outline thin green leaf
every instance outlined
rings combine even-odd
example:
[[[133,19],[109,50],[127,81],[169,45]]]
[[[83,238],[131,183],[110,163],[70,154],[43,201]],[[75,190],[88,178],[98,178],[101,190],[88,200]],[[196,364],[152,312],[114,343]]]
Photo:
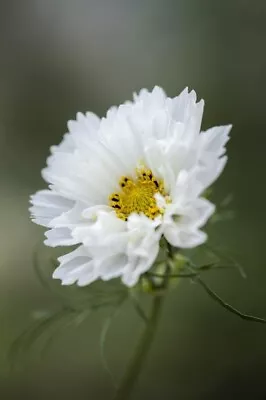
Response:
[[[203,272],[216,269],[235,269],[240,273],[241,277],[246,278],[245,272],[244,272],[242,267],[240,265],[236,264],[231,264],[225,265],[221,264],[218,262],[212,262],[214,263],[210,263],[198,266],[192,263],[190,263],[190,267],[194,270],[193,271]]]
[[[222,210],[224,211],[219,211],[214,214],[213,215],[210,220],[211,223],[215,223],[219,222],[223,221],[222,222],[231,220],[235,218],[235,212],[232,210]]]
[[[46,341],[41,352],[41,357],[45,357],[45,356],[48,352],[54,342],[62,332],[65,332],[68,327],[81,324],[91,313],[91,310],[77,312],[77,315],[70,314],[66,314],[62,319],[61,317],[60,326],[57,321],[56,327],[53,331],[50,336]]]
[[[111,325],[112,319],[112,318],[110,315],[106,320],[103,326],[100,336],[100,351],[102,363],[105,370],[109,376],[113,386],[114,386],[115,389],[117,386],[117,384],[109,366],[107,359],[105,355],[105,344],[107,339],[107,335]]]
[[[133,305],[135,310],[139,316],[143,321],[146,324],[148,322],[148,318],[140,305],[137,299],[133,296],[131,297],[132,303]]]
[[[230,193],[221,201],[220,206],[222,207],[226,207],[233,201],[234,197],[233,193]]]
[[[148,277],[149,276],[158,278],[162,278],[162,279],[167,277],[170,278],[192,278],[197,276],[198,274],[198,272],[183,273],[169,274],[159,274],[147,271],[149,272],[146,273]]]
[[[242,277],[243,278],[247,278],[246,272],[245,271],[242,265],[237,262],[234,258],[227,254],[223,254],[225,253],[220,249],[216,247],[208,245],[210,244],[205,244],[204,247],[214,255],[219,258],[219,262],[218,260],[217,265],[223,263],[224,261],[228,263],[231,266],[237,269]]]
[[[13,344],[11,346],[8,356],[10,363],[10,367],[12,371],[22,356],[28,355],[29,350],[43,334],[45,332],[49,329],[56,323],[57,323],[68,314],[76,311],[68,308],[64,308],[60,310],[47,317],[43,320],[41,322],[39,321],[26,330],[14,340]]]
[[[107,359],[105,355],[105,347],[107,339],[107,336],[114,318],[117,316],[121,309],[122,305],[123,305],[126,298],[125,297],[121,299],[121,300],[111,314],[106,319],[100,334],[100,352],[103,365],[104,368],[109,376],[114,387],[116,388],[117,386],[115,379],[110,369]]]
[[[65,301],[69,300],[69,296],[67,296],[67,292],[61,289],[63,288],[59,287],[56,287],[58,286],[54,284],[54,280],[52,278],[52,270],[51,268],[51,272],[48,267],[49,273],[49,275],[46,275],[47,268],[47,264],[49,266],[49,262],[44,266],[46,267],[44,272],[44,269],[43,271],[42,264],[39,259],[38,254],[38,250],[36,249],[33,253],[33,268],[39,281],[43,287],[57,297],[59,296],[59,297]],[[50,259],[51,260],[49,260],[52,264],[54,260]]]
[[[216,293],[203,281],[202,281],[200,277],[196,277],[198,278],[195,278],[195,282],[199,283],[201,286],[206,292],[210,297],[223,307],[232,313],[238,316],[242,319],[245,320],[259,323],[266,324],[266,319],[259,317],[258,317],[243,313],[232,306],[228,303],[226,302]]]

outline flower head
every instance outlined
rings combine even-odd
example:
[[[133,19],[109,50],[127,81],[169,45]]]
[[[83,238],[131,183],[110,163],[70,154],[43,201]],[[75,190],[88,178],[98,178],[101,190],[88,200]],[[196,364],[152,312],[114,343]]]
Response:
[[[54,272],[53,277],[60,279],[65,286],[76,282],[80,286],[85,286],[98,279],[108,280],[119,276],[127,286],[134,286],[142,274],[151,268],[158,254],[160,238],[164,237],[172,246],[183,248],[192,248],[206,242],[207,236],[201,229],[215,210],[214,205],[203,196],[203,192],[215,181],[224,168],[227,158],[224,154],[231,126],[219,126],[200,132],[204,104],[203,100],[197,103],[195,92],[186,89],[178,96],[172,99],[167,97],[161,88],[155,87],[152,92],[141,90],[139,94],[134,96],[134,101],[110,109],[105,118],[100,119],[92,113],[77,114],[77,121],[69,121],[68,126],[69,131],[58,146],[53,146],[45,168],[42,173],[44,178],[49,184],[49,189],[40,191],[31,197],[31,213],[34,222],[49,228],[45,235],[45,244],[49,246],[61,246],[78,245],[75,250],[59,258],[60,265]]]

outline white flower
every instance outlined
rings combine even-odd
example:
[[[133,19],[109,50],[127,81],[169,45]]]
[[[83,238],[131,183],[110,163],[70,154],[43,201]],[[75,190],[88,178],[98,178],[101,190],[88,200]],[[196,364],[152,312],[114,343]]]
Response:
[[[60,145],[51,147],[51,155],[47,161],[47,166],[43,171],[43,177],[49,184],[49,189],[37,192],[31,199],[31,211],[34,222],[50,229],[45,233],[47,246],[59,246],[78,245],[75,250],[59,258],[60,264],[52,276],[61,280],[65,286],[76,282],[80,286],[87,285],[98,279],[108,280],[115,277],[121,277],[124,284],[131,286],[136,284],[140,276],[150,268],[158,255],[160,239],[163,235],[171,245],[181,248],[192,248],[206,242],[207,236],[201,229],[215,210],[215,206],[202,196],[205,189],[210,186],[222,171],[226,163],[225,148],[231,126],[219,126],[200,133],[204,103],[202,99],[197,104],[195,92],[186,89],[178,96],[172,99],[167,97],[161,88],[155,87],[151,93],[145,90],[134,96],[134,101],[110,109],[105,118],[100,119],[92,113],[82,114],[78,112],[76,121],[68,121],[68,131]]]

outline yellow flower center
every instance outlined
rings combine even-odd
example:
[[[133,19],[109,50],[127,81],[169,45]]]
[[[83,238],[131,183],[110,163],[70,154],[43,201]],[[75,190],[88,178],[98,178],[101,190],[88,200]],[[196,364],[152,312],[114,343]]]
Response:
[[[151,170],[142,167],[136,169],[136,177],[134,180],[132,177],[122,176],[119,182],[121,188],[120,192],[112,193],[109,197],[109,204],[115,211],[118,217],[123,220],[127,220],[128,216],[132,213],[143,214],[152,219],[161,214],[163,214],[163,209],[158,207],[155,197],[155,194],[160,194],[165,197],[167,202],[169,198],[166,194],[164,188],[163,181],[154,177]]]

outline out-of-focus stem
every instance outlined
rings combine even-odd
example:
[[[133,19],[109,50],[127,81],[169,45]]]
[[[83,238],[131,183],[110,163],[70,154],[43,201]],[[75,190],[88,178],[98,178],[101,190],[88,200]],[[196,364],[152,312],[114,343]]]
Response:
[[[162,308],[163,302],[168,284],[169,279],[170,265],[167,264],[163,282],[162,285],[162,291],[158,294],[154,294],[150,316],[147,321],[143,332],[138,343],[132,358],[129,363],[128,367],[120,385],[117,390],[113,400],[124,400],[129,399],[132,392],[134,388],[136,382],[141,372],[143,365],[153,341],[158,323]],[[168,247],[169,260],[170,258],[171,260],[173,255],[171,247]]]
[[[141,336],[132,358],[129,363],[128,367],[120,385],[113,399],[116,400],[123,400],[128,399],[141,372],[143,364],[145,360],[150,348],[153,341],[161,310],[163,302],[164,294],[160,295],[156,295],[153,299],[152,308],[150,317],[147,322],[143,332]]]

